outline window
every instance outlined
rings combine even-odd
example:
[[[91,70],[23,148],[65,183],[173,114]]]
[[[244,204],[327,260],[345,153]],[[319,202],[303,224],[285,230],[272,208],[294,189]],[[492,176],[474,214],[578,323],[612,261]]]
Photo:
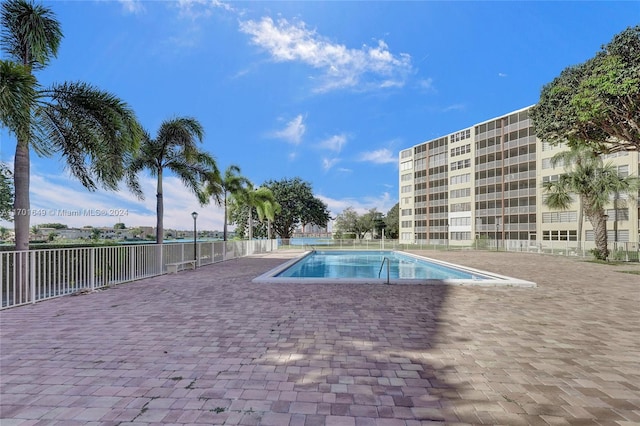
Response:
[[[450,226],[470,226],[471,224],[471,218],[469,217],[455,217],[450,219]]]
[[[451,212],[456,212],[471,211],[471,205],[470,201],[465,203],[459,203],[451,204],[450,209],[451,207]]]
[[[405,150],[401,151],[401,156],[400,154],[401,159],[407,158],[412,156],[412,152],[409,148],[408,150]]]
[[[577,221],[577,211],[561,211],[559,212],[544,212],[542,215],[542,223],[573,223]]]
[[[403,182],[412,180],[412,176],[411,173],[407,173],[402,175],[401,176],[401,181]]]
[[[401,212],[401,216],[408,216],[412,215],[412,209],[402,209]]]
[[[439,166],[447,164],[446,163],[446,153],[438,153],[440,154],[436,154],[429,157],[429,166],[430,168]]]
[[[405,185],[401,187],[401,193],[406,193],[411,192],[412,188],[412,185]]]
[[[404,161],[406,162],[401,162],[400,166],[400,170],[402,171],[407,170],[411,170],[413,165],[413,162],[411,161]]]
[[[450,191],[450,198],[457,198],[466,197],[470,196],[470,188],[462,188],[464,189],[459,189]]]
[[[467,173],[465,174],[458,175],[452,176],[450,178],[450,185],[466,183],[470,182],[471,173]]]
[[[618,166],[618,175],[623,178],[629,176],[629,165],[621,165],[623,166]]]

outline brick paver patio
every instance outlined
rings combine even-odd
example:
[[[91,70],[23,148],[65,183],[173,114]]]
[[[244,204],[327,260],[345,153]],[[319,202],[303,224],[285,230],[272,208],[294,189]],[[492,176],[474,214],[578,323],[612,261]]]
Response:
[[[537,289],[434,286],[252,284],[251,279],[284,261],[292,253],[278,252],[266,256],[241,259],[127,284],[91,294],[67,297],[0,312],[0,425],[127,425],[178,424],[382,426],[440,424],[599,424],[640,425],[640,277],[618,271],[640,270],[640,265],[619,266],[601,265],[566,258],[513,253],[471,252],[424,252],[433,257],[537,282]]]

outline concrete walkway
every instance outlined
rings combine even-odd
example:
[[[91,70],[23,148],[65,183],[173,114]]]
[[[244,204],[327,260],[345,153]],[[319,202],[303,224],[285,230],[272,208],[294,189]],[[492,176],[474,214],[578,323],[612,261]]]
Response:
[[[616,266],[595,264],[566,258],[513,253],[473,252],[423,252],[428,256],[537,282],[537,289],[432,286],[252,284],[251,279],[283,262],[293,253],[280,252],[261,257],[246,258],[127,284],[86,295],[66,297],[0,312],[0,425],[129,425],[178,424],[378,426],[445,424],[561,425],[565,424],[640,425],[640,277],[618,271],[640,270],[640,265]]]

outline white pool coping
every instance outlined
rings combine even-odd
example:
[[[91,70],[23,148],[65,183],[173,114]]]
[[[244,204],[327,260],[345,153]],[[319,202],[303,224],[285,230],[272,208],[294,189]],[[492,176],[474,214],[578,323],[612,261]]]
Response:
[[[453,285],[460,286],[505,287],[523,287],[527,288],[538,287],[535,282],[528,281],[463,266],[426,257],[398,250],[389,250],[405,255],[444,266],[461,270],[469,273],[492,277],[488,279],[409,279],[391,278],[388,283],[386,278],[323,278],[313,277],[309,278],[291,277],[278,277],[277,275],[299,261],[313,253],[313,251],[306,251],[301,255],[286,262],[253,279],[251,282],[265,284],[377,284],[410,285]]]

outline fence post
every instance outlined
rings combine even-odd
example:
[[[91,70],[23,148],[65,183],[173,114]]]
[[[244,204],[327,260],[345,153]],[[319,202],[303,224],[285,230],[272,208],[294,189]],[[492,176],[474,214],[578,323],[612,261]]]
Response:
[[[92,247],[90,250],[90,286],[92,293],[95,289],[95,265],[96,257],[95,255],[96,247]]]
[[[129,246],[130,254],[130,275],[129,279],[132,281],[136,279],[137,276],[136,271],[136,257],[138,246]]]
[[[36,268],[36,252],[32,251],[28,251],[27,253],[29,257],[30,261],[30,271],[29,275],[30,275],[29,279],[31,290],[31,302],[32,304],[36,303],[36,276],[35,272]]]

